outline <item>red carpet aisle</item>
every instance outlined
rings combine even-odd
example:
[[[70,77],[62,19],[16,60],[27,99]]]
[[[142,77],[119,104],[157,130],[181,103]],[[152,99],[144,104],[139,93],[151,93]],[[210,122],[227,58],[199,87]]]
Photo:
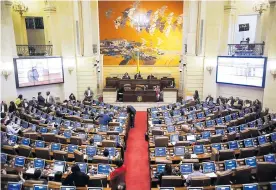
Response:
[[[127,190],[149,190],[150,188],[149,170],[148,149],[148,143],[145,139],[145,133],[147,129],[147,117],[146,112],[138,112],[136,113],[135,124],[135,128],[131,129],[129,133],[128,140],[128,145],[125,158],[126,168],[127,166],[127,171],[126,180]]]

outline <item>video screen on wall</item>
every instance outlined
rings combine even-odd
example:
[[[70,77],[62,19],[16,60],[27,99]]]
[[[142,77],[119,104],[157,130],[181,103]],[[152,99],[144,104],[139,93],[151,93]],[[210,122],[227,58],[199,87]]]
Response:
[[[217,60],[217,71],[216,82],[219,83],[231,84],[247,86],[260,87],[264,88],[265,86],[266,63],[267,58],[265,57],[237,57],[223,56],[219,56]]]
[[[16,82],[17,88],[35,86],[62,83],[64,82],[63,69],[62,58],[60,57],[39,57],[35,58],[15,58],[14,60],[15,72]]]

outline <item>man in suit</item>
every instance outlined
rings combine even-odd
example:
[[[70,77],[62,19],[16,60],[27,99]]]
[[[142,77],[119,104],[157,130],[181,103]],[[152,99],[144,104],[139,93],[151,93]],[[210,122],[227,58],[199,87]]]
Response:
[[[90,88],[91,87],[88,87],[84,94],[85,98],[84,100],[86,101],[90,101],[93,100],[94,93],[93,92]]]
[[[206,100],[204,101],[208,102],[213,101],[213,97],[211,97],[210,93],[206,98]]]
[[[221,96],[220,95],[217,99],[216,103],[219,105],[221,105],[225,104],[225,99]]]
[[[153,79],[155,77],[151,74],[146,78],[149,79]]]
[[[130,127],[133,128],[134,128],[134,125],[135,121],[134,123],[135,119],[136,111],[134,107],[130,105],[128,106],[127,107],[127,111],[130,115]]]
[[[47,91],[46,93],[47,97],[46,100],[46,104],[47,106],[51,106],[51,105],[55,104],[55,101],[53,96],[51,94],[50,96],[50,91]]]
[[[4,113],[8,111],[8,107],[6,103],[3,101],[1,103],[1,113]]]
[[[131,79],[129,75],[127,74],[129,73],[125,73],[122,78],[123,79]]]
[[[29,101],[29,106],[37,107],[38,103],[38,102],[35,98],[34,96],[32,99],[32,100]]]
[[[235,97],[237,98],[235,99],[233,104],[234,108],[241,109],[243,104],[242,100],[239,99],[239,97]]]
[[[45,99],[41,94],[41,92],[38,92],[38,98],[37,96],[38,101],[38,105],[41,106],[43,106],[44,108],[45,104]]]
[[[140,71],[139,73],[136,73],[134,77],[134,79],[142,78],[141,77]]]

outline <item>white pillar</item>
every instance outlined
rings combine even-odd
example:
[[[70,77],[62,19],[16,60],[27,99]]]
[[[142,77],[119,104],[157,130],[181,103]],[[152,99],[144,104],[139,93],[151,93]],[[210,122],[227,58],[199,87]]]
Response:
[[[189,29],[187,39],[187,49],[188,47],[187,53],[190,55],[195,55],[196,53],[196,44],[197,32],[197,28],[198,22],[197,24],[198,16],[198,1],[189,1]]]
[[[17,57],[16,46],[14,31],[13,22],[11,13],[11,9],[12,1],[1,1],[1,66],[0,64],[1,70],[1,95],[0,100],[10,101],[16,99],[17,95],[15,84],[15,82],[13,60],[14,57]],[[2,71],[8,71],[10,74],[7,80],[2,76]]]

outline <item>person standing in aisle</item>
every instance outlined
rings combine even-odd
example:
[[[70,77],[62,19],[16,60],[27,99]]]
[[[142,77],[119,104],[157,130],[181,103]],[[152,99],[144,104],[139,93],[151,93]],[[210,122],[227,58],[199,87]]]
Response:
[[[136,111],[134,107],[130,105],[128,106],[127,107],[127,111],[130,115],[130,127],[133,128],[134,128],[135,119]]]

